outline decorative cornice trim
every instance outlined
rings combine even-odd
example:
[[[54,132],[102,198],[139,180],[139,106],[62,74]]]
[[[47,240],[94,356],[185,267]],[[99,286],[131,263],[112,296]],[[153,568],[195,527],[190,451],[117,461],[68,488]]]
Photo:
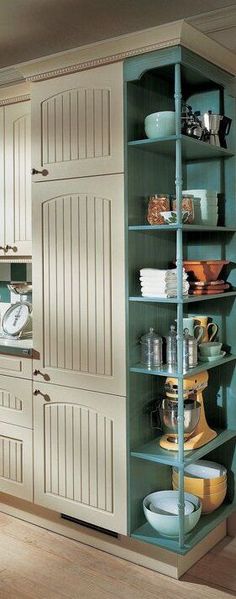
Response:
[[[219,31],[222,31],[236,27],[236,5],[232,5],[225,8],[220,9],[205,13],[192,17],[187,18],[186,21],[193,26],[200,29],[201,32],[207,33],[211,33]]]
[[[0,99],[0,106],[10,105],[11,104],[18,103],[30,100],[31,98],[30,94],[25,94],[25,95],[13,97],[8,98],[4,99]]]
[[[160,42],[142,47],[99,58],[90,60],[61,68],[56,69],[46,72],[26,77],[26,80],[34,82],[45,80],[74,73],[81,71],[90,69],[124,60],[130,57],[150,52],[163,48],[171,47],[176,45],[180,43],[180,39],[178,37],[167,42]]]

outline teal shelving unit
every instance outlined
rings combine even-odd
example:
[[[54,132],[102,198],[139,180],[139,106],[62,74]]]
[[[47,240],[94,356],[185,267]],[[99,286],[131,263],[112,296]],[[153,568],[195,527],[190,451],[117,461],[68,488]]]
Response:
[[[126,207],[127,291],[128,401],[129,475],[129,530],[132,537],[184,555],[205,537],[236,508],[235,501],[236,455],[235,451],[236,425],[236,238],[235,127],[236,122],[235,101],[231,94],[233,76],[184,48],[177,46],[126,59],[124,66],[126,138]],[[208,370],[209,384],[203,395],[207,421],[217,432],[217,437],[202,447],[188,452],[184,451],[183,428],[184,413],[182,400],[178,401],[179,421],[179,448],[177,452],[162,449],[159,444],[161,432],[152,428],[150,414],[164,388],[165,376],[177,377],[180,397],[185,377]],[[221,507],[207,516],[202,516],[197,526],[189,535],[184,535],[184,466],[204,456],[226,465],[228,472],[228,487],[227,498]],[[219,338],[224,344],[228,354],[214,363],[199,363],[196,368],[184,373],[182,361],[182,347],[183,315],[208,315],[219,326]],[[226,259],[230,262],[226,276],[231,285],[230,291],[218,295],[182,297],[182,259]],[[168,539],[156,533],[145,520],[142,507],[143,498],[152,491],[171,489],[172,466],[179,470],[179,513],[180,531],[178,539]],[[181,135],[181,109],[182,101],[203,112],[208,110],[229,116],[233,121],[226,149]],[[178,329],[178,368],[173,372],[164,365],[158,370],[149,370],[140,363],[140,336],[152,326],[164,337],[176,318]],[[182,189],[215,188],[221,194],[219,226],[181,225]],[[166,268],[177,260],[178,278],[177,297],[169,299],[140,297],[139,268]],[[148,197],[155,193],[176,194],[178,221],[175,225],[150,226],[146,219]],[[147,114],[163,110],[176,110],[176,136],[154,140],[146,139],[144,131],[144,119]]]

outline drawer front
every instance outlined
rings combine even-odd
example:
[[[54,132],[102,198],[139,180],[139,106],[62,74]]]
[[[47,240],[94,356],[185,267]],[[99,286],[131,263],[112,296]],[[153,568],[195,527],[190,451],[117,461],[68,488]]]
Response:
[[[17,356],[12,356],[0,354],[0,374],[16,377],[31,379],[32,377],[32,359],[28,358],[24,358]]]
[[[32,428],[32,381],[23,379],[0,375],[0,421],[7,423],[25,427]]]
[[[0,492],[7,493],[22,499],[33,502],[33,484],[32,461],[32,431],[28,429],[0,422]]]

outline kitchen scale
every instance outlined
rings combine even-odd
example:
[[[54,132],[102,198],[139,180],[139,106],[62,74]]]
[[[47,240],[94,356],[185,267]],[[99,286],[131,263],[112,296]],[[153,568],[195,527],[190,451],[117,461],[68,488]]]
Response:
[[[8,339],[19,339],[32,338],[32,304],[24,299],[32,290],[32,285],[25,283],[18,283],[8,285],[9,290],[20,295],[20,301],[13,304],[7,309],[2,319],[2,330],[3,332],[1,336]]]
[[[196,427],[188,438],[184,443],[184,450],[193,450],[206,444],[217,436],[217,433],[208,426],[205,415],[203,395],[203,390],[208,386],[208,375],[207,370],[203,372],[183,379],[184,391],[184,397],[190,396],[194,393],[201,407],[200,412],[200,417]],[[166,395],[168,399],[176,403],[178,400],[178,380],[169,376],[166,380]],[[160,444],[162,448],[174,451],[178,451],[178,443],[176,439],[171,439],[171,435],[166,434],[161,437]]]

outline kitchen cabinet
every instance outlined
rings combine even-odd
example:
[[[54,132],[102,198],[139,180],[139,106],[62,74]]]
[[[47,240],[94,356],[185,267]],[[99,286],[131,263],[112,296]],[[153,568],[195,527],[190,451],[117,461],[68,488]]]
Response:
[[[32,431],[31,429],[0,422],[0,491],[4,493],[8,493],[19,498],[33,502],[33,460]]]
[[[33,433],[32,429],[33,425],[32,418],[32,360],[13,356],[7,356],[1,355],[0,358],[0,492],[7,493],[28,501],[33,501],[33,447],[32,440]]]
[[[236,384],[236,350],[234,326],[236,317],[236,282],[234,266],[236,246],[235,181],[235,100],[232,96],[232,76],[183,48],[177,47],[148,54],[140,60],[136,57],[127,60],[124,67],[127,123],[126,130],[127,172],[126,176],[127,236],[128,319],[129,371],[129,423],[130,439],[129,484],[130,534],[134,538],[183,555],[192,549],[235,510],[236,455],[235,450],[236,426],[235,394]],[[185,536],[183,510],[179,512],[179,538],[166,538],[153,529],[145,519],[142,506],[143,498],[151,492],[172,489],[172,466],[178,470],[180,489],[179,500],[180,508],[184,503],[184,466],[204,456],[226,466],[228,474],[227,500],[216,510],[200,518],[199,523],[189,534]],[[178,410],[179,451],[171,451],[160,446],[160,431],[151,427],[151,412],[156,409],[158,397],[163,397],[166,376],[175,377],[179,389],[183,389],[185,378],[198,374],[209,371],[209,383],[204,393],[207,422],[218,433],[214,439],[195,450],[184,451],[184,410],[183,393],[179,391]],[[232,287],[227,292],[209,296],[182,296],[182,292],[175,298],[142,297],[140,288],[139,271],[143,267],[165,269],[177,262],[178,278],[182,280],[183,260],[223,259],[232,262],[226,276]],[[181,220],[171,225],[150,225],[147,221],[147,198],[154,194],[163,193],[176,195],[181,214],[182,189],[213,189],[220,193],[218,226],[184,225]],[[198,367],[183,371],[182,348],[183,316],[203,314],[216,322],[219,328],[219,340],[227,347],[227,355],[214,362],[208,363],[199,362]],[[181,134],[181,102],[192,105],[194,110],[224,114],[233,119],[232,129],[227,140],[228,148],[218,147]],[[176,318],[178,325],[178,369],[169,368],[164,364],[157,368],[147,368],[140,361],[140,337],[152,327],[164,338]],[[156,111],[175,111],[176,125],[175,135],[156,139],[146,139],[144,129],[144,117]]]
[[[42,383],[34,385],[34,439],[35,473],[34,483],[35,503],[66,514],[89,523],[124,534],[126,533],[126,445],[124,437],[125,425],[125,398]]]
[[[31,127],[30,104],[29,100],[5,106],[0,108],[0,191],[1,195],[0,212],[0,256],[10,257],[13,259],[22,256],[30,256],[32,252],[31,215],[31,179],[30,175],[31,159]]]
[[[47,382],[59,385],[124,396],[126,392],[125,367],[125,304],[124,281],[124,238],[123,175],[112,175],[34,184],[33,215],[33,268],[34,290],[34,348],[37,357],[34,361],[34,379],[40,382]]]
[[[43,181],[123,172],[123,63],[116,63],[77,73],[55,78],[48,81],[36,83],[32,86],[32,126],[34,142],[32,148],[33,181]]]

